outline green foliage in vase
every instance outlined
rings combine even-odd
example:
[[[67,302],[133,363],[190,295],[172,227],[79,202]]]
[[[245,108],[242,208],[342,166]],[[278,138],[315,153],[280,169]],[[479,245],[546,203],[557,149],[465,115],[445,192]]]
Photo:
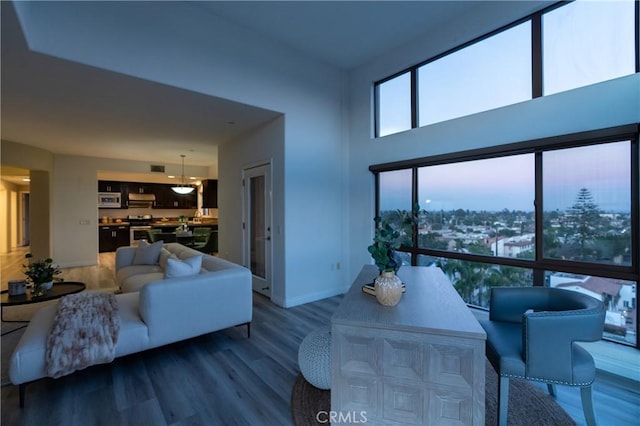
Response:
[[[417,216],[420,205],[416,204],[412,212],[404,210],[397,210],[392,216],[385,219],[378,217],[374,217],[375,227],[375,231],[373,243],[367,248],[380,272],[384,272],[397,271],[401,265],[401,260],[396,257],[394,252],[402,246],[408,246],[412,245],[412,238]]]
[[[30,282],[37,286],[51,281],[62,281],[64,280],[61,278],[54,277],[62,272],[58,268],[58,266],[53,264],[53,260],[50,258],[43,259],[36,261],[32,261],[33,256],[31,253],[27,253],[25,257],[29,262],[25,265],[22,266],[25,268],[24,272]]]

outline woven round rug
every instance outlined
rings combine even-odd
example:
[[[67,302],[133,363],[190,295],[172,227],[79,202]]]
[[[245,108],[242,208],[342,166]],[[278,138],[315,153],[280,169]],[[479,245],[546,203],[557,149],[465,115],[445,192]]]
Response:
[[[509,389],[508,426],[563,426],[576,425],[575,421],[565,412],[555,399],[527,381],[511,379]],[[300,373],[297,378],[292,391],[291,404],[293,423],[297,426],[324,425],[328,423],[320,423],[327,418],[321,415],[317,419],[317,413],[330,411],[330,391],[323,390],[316,388],[307,382]],[[485,425],[497,425],[497,392],[498,376],[491,366],[487,362],[486,373],[485,412]]]

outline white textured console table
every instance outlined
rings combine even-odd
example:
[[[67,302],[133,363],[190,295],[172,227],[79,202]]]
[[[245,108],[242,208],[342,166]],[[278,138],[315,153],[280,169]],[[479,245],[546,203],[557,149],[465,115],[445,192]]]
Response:
[[[372,265],[367,265],[362,270],[332,318],[332,367],[331,410],[337,412],[344,418],[355,418],[367,424],[401,425],[412,424],[437,425],[485,425],[485,346],[486,334],[444,274],[439,268],[402,266],[398,275],[406,286],[406,291],[398,305],[391,307],[380,305],[374,297],[361,292],[361,285],[372,282],[379,271]]]

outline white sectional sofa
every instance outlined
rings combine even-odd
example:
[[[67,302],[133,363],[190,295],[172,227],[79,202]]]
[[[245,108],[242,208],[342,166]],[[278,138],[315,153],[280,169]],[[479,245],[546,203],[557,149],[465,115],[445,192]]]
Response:
[[[163,255],[153,264],[140,264],[136,247],[121,247],[116,252],[117,279],[123,293],[116,295],[120,325],[114,357],[123,356],[238,325],[247,325],[249,336],[252,317],[252,278],[249,269],[219,258],[201,253],[176,243],[164,244]],[[47,376],[45,361],[47,339],[55,317],[57,304],[39,309],[29,324],[10,359],[9,374],[12,383],[20,386],[20,405],[24,405],[25,384]],[[202,255],[201,268],[192,276],[167,277],[167,257],[174,255],[168,262],[173,264],[176,258],[183,260]]]

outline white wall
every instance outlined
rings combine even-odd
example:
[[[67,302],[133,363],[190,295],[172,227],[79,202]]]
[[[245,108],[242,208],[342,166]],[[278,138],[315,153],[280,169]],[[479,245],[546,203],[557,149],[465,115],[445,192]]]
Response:
[[[54,155],[54,170],[52,182],[52,194],[51,198],[53,227],[52,232],[55,261],[62,266],[69,267],[92,265],[97,264],[98,243],[97,230],[97,204],[96,200],[97,186],[96,168],[91,161],[83,161],[84,157],[61,155]]]
[[[55,252],[52,246],[51,230],[55,227],[52,218],[51,191],[52,193],[51,174],[49,171],[41,170],[30,170],[30,219],[29,217],[31,238],[30,245],[30,251],[34,258],[39,259],[53,257]]]
[[[272,202],[272,269],[273,273],[272,300],[281,306],[285,305],[285,234],[284,167],[284,161],[285,117],[281,116],[245,135],[239,139],[223,145],[219,149],[219,155],[226,160],[219,164],[219,183],[218,202],[221,207],[219,215],[219,255],[239,264],[243,264],[243,242],[242,235],[243,207],[242,169],[268,163],[271,168]]]
[[[88,2],[84,3],[17,3],[16,9],[31,49],[75,61],[283,113],[284,117],[284,145],[267,152],[282,175],[274,180],[274,191],[282,195],[279,214],[283,223],[282,251],[273,254],[282,257],[276,261],[283,291],[278,303],[290,306],[341,292],[345,287],[342,270],[336,266],[343,263],[344,230],[343,221],[346,155],[344,127],[345,74],[337,69],[223,20],[199,7],[197,3]],[[237,218],[243,213],[235,205],[227,211],[222,203],[219,211],[222,249],[230,238],[223,229],[234,229],[233,220],[227,225],[225,218]],[[219,193],[239,195],[235,178],[241,170],[227,170],[219,174]],[[250,163],[254,157],[253,152],[223,149],[219,157],[220,166],[227,162],[223,152],[233,156],[228,161],[237,165]],[[235,142],[255,146],[257,133]],[[237,250],[228,245],[229,256],[238,257]]]

